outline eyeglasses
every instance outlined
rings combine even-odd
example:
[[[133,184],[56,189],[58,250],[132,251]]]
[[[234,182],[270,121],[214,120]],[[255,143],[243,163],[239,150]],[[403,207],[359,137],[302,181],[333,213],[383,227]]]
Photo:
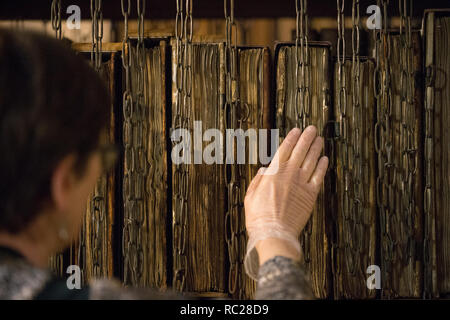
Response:
[[[99,152],[101,158],[102,168],[105,173],[113,170],[117,162],[119,155],[119,150],[117,146],[112,144],[106,144],[108,145],[103,145],[98,147],[95,151]]]

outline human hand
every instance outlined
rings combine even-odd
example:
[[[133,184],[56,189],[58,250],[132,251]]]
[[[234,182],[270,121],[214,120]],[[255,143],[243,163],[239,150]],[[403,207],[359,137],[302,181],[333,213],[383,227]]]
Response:
[[[276,153],[273,160],[268,168],[262,168],[250,184],[244,201],[245,209],[246,226],[249,238],[246,257],[244,262],[246,270],[250,277],[256,278],[259,265],[278,254],[299,260],[301,250],[298,238],[310,217],[328,167],[328,157],[320,157],[324,144],[323,137],[317,137],[317,129],[310,125],[301,135],[301,130],[297,128],[293,129],[287,136]]]

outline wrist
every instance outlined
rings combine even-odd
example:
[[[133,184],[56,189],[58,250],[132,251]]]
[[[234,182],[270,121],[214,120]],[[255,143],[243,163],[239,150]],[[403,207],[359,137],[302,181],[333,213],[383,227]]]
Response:
[[[281,256],[292,259],[297,262],[301,260],[301,252],[298,251],[292,243],[286,240],[277,238],[266,238],[268,239],[261,240],[256,243],[255,247],[258,253],[259,259],[259,264],[262,265],[269,260],[277,256]]]

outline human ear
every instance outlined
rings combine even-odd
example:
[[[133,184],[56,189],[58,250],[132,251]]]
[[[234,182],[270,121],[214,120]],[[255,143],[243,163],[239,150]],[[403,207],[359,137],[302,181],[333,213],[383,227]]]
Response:
[[[76,182],[76,178],[74,172],[74,167],[76,159],[75,155],[71,154],[66,156],[58,163],[53,172],[51,179],[51,199],[57,211],[66,211],[70,205],[70,201],[71,193],[74,188]]]

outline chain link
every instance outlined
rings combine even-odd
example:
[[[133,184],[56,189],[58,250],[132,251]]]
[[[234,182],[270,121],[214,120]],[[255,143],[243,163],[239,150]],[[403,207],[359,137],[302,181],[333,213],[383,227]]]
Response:
[[[294,60],[295,58],[295,102],[294,106],[295,118],[295,126],[304,129],[311,124],[311,72],[310,53],[308,36],[309,28],[307,8],[307,0],[295,0],[296,12],[296,28],[295,51]],[[310,221],[306,226],[302,236],[301,244],[304,255],[304,260],[306,264],[311,263],[310,244],[310,239],[312,232],[312,222]]]
[[[434,219],[434,199],[435,195],[434,178],[435,175],[434,170],[434,120],[435,115],[434,110],[435,80],[434,53],[430,54],[430,50],[434,52],[434,42],[432,42],[432,48],[427,47],[426,55],[425,108],[425,123],[424,160],[425,177],[424,200],[424,216],[425,216],[423,252],[424,268],[424,298],[430,298],[436,295],[435,288],[436,288],[435,279],[435,270],[433,270],[435,260],[433,247]],[[434,25],[431,26],[433,32],[430,36],[428,32],[428,19],[427,24],[427,37],[434,37]]]
[[[144,41],[144,26],[145,0],[141,1],[137,0],[138,22],[138,38],[135,53],[136,58],[133,59],[131,42],[128,31],[128,24],[131,8],[130,0],[121,0],[121,7],[124,20],[124,36],[122,44],[122,61],[125,72],[125,89],[123,97],[123,111],[124,117],[123,132],[125,161],[123,189],[124,205],[124,223],[122,245],[124,260],[124,284],[145,285],[143,276],[144,272],[144,254],[143,243],[147,193],[148,193],[146,180],[148,175],[147,142],[147,120],[148,109],[145,98],[144,89],[146,78],[145,70],[146,62],[146,55]],[[132,61],[136,60],[136,73],[137,77],[136,88],[132,91],[131,69],[134,65]]]
[[[412,0],[399,0],[399,5],[401,17],[400,22],[400,40],[401,48],[400,63],[401,65],[400,84],[401,118],[400,149],[402,154],[401,163],[403,174],[399,189],[402,200],[401,222],[404,226],[406,231],[403,243],[405,251],[403,264],[413,263],[415,254],[414,250],[416,245],[414,235],[415,199],[415,194],[414,190],[417,167],[418,162],[417,157],[417,147],[415,141],[415,120],[414,87],[413,53],[411,28]]]
[[[106,181],[105,177],[102,177],[97,184],[95,189],[93,198],[91,200],[91,210],[90,214],[91,218],[91,230],[90,234],[92,262],[92,274],[94,277],[107,276],[102,273],[103,261],[103,249],[106,249],[105,226],[107,225],[106,218],[106,203],[105,199],[106,185]]]
[[[54,30],[56,38],[58,39],[62,39],[62,33],[61,12],[61,0],[52,0],[51,9],[51,21],[52,29]]]
[[[296,119],[296,125],[302,129],[306,128],[309,124],[311,119],[311,91],[310,87],[311,83],[311,70],[308,43],[308,33],[309,29],[308,25],[307,0],[296,0],[296,28],[295,51],[296,68],[295,72],[296,80],[295,107]]]
[[[229,166],[230,171],[228,173],[226,165],[224,173],[227,187],[227,198],[228,210],[226,214],[225,230],[230,266],[228,280],[228,289],[229,293],[239,299],[244,299],[245,292],[242,274],[243,274],[243,260],[245,253],[245,240],[246,235],[243,220],[243,191],[245,187],[244,165],[235,163]],[[226,37],[225,52],[225,67],[226,91],[224,111],[225,125],[225,129],[242,129],[244,124],[248,119],[249,109],[248,105],[242,103],[240,97],[239,56],[239,50],[237,46],[238,38],[238,32],[234,14],[235,0],[224,0],[224,13],[226,25],[225,30]]]
[[[393,116],[393,101],[391,89],[391,69],[390,65],[391,57],[391,40],[388,30],[388,12],[389,0],[382,0],[381,3],[383,10],[383,19],[382,28],[377,36],[381,38],[377,52],[377,68],[380,73],[376,80],[380,82],[374,86],[381,89],[376,93],[377,103],[377,124],[376,129],[379,136],[376,143],[376,147],[378,151],[378,160],[377,197],[380,213],[382,263],[383,277],[385,283],[392,283],[392,264],[394,260],[395,244],[391,230],[395,230],[397,226],[397,221],[395,203],[395,184],[398,171],[394,159],[393,136],[392,122]],[[384,297],[389,298],[395,294],[392,286],[383,290]]]
[[[86,223],[84,217],[83,220],[81,224],[81,228],[79,234],[79,243],[77,255],[77,263],[80,267],[81,271],[82,284],[84,285],[85,284],[86,276]]]
[[[192,0],[185,0],[185,7],[183,7],[183,0],[177,0],[177,10],[175,26],[176,49],[176,72],[175,76],[176,88],[176,94],[175,113],[173,119],[172,129],[185,129],[191,132],[192,128],[192,89],[193,73],[192,69],[193,57],[193,4]],[[173,236],[174,242],[174,268],[173,287],[181,292],[185,291],[186,285],[187,261],[186,249],[188,234],[188,225],[187,223],[189,191],[190,165],[184,162],[183,164],[177,165],[174,171],[174,185],[176,189],[174,196]],[[189,156],[184,154],[185,159]]]
[[[353,246],[352,229],[355,221],[353,215],[353,207],[352,196],[350,188],[351,184],[351,172],[349,160],[349,156],[350,146],[348,138],[348,128],[347,109],[348,105],[347,96],[348,92],[345,62],[346,45],[345,40],[345,0],[337,0],[336,4],[337,12],[337,31],[338,35],[337,44],[337,95],[336,102],[338,115],[339,129],[338,139],[340,168],[343,186],[340,200],[341,204],[341,211],[343,224],[344,242],[337,248],[345,255],[345,264],[347,272],[350,276],[355,276],[355,258],[353,254],[354,244]],[[356,55],[352,58],[356,59]]]
[[[124,145],[125,163],[132,158],[128,155],[132,152],[131,138],[132,134],[127,133],[131,128],[131,113],[133,109],[133,100],[131,90],[131,82],[130,73],[131,65],[130,42],[128,31],[128,23],[131,7],[130,0],[121,0],[121,4],[122,14],[124,18],[124,36],[122,44],[122,62],[125,73],[125,89],[123,97],[123,104],[124,122],[123,126],[124,132],[123,137]],[[132,227],[132,220],[128,218],[131,216],[130,209],[132,197],[130,188],[128,186],[131,172],[130,168],[126,164],[124,172],[123,190],[124,210],[124,224],[122,246],[124,261],[124,283],[126,284],[130,283],[129,276],[129,272],[131,256],[131,249],[133,246],[133,240],[130,234]],[[124,6],[127,1],[127,7]]]
[[[90,0],[90,11],[92,22],[92,38],[91,36],[92,41],[91,62],[97,71],[101,68],[102,60],[102,51],[103,29],[103,21],[102,0]]]
[[[91,202],[90,210],[91,226],[91,231],[89,235],[90,241],[90,247],[92,259],[92,275],[95,277],[106,276],[102,273],[103,261],[103,252],[106,248],[105,228],[107,224],[106,217],[106,204],[107,182],[106,176],[102,176],[97,183]],[[103,28],[103,23],[102,0],[91,0],[90,5],[90,10],[92,22],[91,37],[92,41],[91,62],[94,68],[99,72],[100,72],[102,64],[102,50]]]

